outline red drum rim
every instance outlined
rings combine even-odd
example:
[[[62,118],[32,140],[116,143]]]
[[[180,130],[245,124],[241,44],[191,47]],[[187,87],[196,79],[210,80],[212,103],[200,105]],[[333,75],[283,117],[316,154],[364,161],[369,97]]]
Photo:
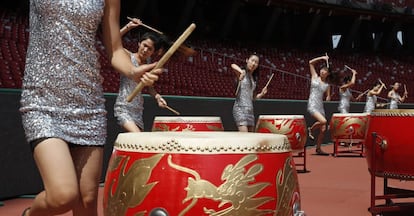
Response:
[[[259,115],[259,119],[304,119],[304,115]]]
[[[211,122],[221,122],[221,118],[217,116],[155,116],[154,118],[154,122],[160,122],[158,123],[169,122],[167,123],[176,122],[180,122],[187,123],[192,122],[196,123]]]
[[[363,117],[368,116],[368,113],[333,113],[332,116],[339,117]]]
[[[192,132],[168,132],[150,132],[128,133],[120,133],[117,138],[114,145],[114,149],[118,150],[136,152],[165,153],[198,154],[234,154],[257,153],[278,153],[291,152],[291,147],[286,135],[267,133],[252,133],[230,132],[212,132],[208,131]]]
[[[399,116],[403,117],[408,116],[406,117],[413,116],[414,116],[414,109],[376,109],[372,111],[370,115],[373,116],[394,116],[398,117]]]

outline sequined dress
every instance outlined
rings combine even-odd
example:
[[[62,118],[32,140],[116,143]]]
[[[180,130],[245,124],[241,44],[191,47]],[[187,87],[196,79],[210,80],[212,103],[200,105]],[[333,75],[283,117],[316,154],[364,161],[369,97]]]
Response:
[[[390,99],[389,109],[398,109],[398,104],[400,97],[400,95],[396,92],[392,92],[392,96],[391,94],[392,97]]]
[[[136,96],[131,102],[127,102],[127,98],[130,93],[134,90],[138,83],[130,79],[125,76],[121,75],[120,82],[120,87],[118,95],[114,107],[114,114],[118,121],[118,124],[122,126],[125,122],[129,121],[133,121],[139,128],[144,129],[143,114],[144,105],[144,101],[143,97],[141,93]],[[139,65],[133,53],[130,53],[132,63],[138,67]]]
[[[103,16],[104,0],[30,0],[30,33],[23,84],[20,109],[26,137],[29,142],[38,138],[55,137],[77,145],[104,145],[106,137],[106,117],[105,102],[102,85],[103,79],[100,74],[99,54],[95,46],[97,30]]]
[[[377,96],[375,95],[370,95],[372,96],[367,96],[366,103],[364,108],[364,112],[367,113],[371,113],[375,108],[377,100]]]
[[[233,108],[233,116],[237,126],[254,126],[255,122],[254,121],[254,112],[253,105],[254,95],[254,91],[256,87],[256,83],[253,78],[250,74],[246,73],[246,74],[240,82],[240,86],[235,101]]]
[[[340,95],[340,99],[339,103],[338,110],[340,113],[349,113],[350,103],[350,102],[352,95],[348,87],[345,91],[339,93]]]
[[[324,116],[325,116],[325,113],[323,105],[323,98],[324,94],[330,85],[327,83],[323,83],[320,79],[319,77],[311,80],[311,84],[310,93],[308,101],[307,109],[310,114],[314,114],[314,113],[318,112]]]

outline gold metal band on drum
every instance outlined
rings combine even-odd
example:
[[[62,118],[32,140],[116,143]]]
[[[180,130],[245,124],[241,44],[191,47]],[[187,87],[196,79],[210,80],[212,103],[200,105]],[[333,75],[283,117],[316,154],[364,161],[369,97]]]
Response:
[[[373,116],[385,116],[394,117],[392,116],[399,117],[409,117],[414,116],[414,109],[375,109],[377,110],[373,110],[370,115]]]
[[[291,146],[286,136],[277,134],[261,134],[258,138],[255,143],[252,143],[252,139],[248,138],[245,143],[241,142],[235,142],[227,143],[229,136],[224,140],[217,136],[213,141],[210,137],[210,142],[206,144],[206,142],[203,138],[195,139],[190,138],[188,139],[182,137],[172,138],[165,137],[161,138],[155,138],[151,141],[124,136],[120,138],[121,134],[115,142],[114,147],[117,150],[137,152],[159,153],[204,154],[233,154],[256,153],[276,153],[291,152]],[[195,133],[201,133],[199,132],[186,133],[188,135]],[[239,141],[243,140],[236,137],[235,139]],[[184,133],[186,132],[171,132],[174,133]],[[149,133],[154,133],[154,137],[156,132],[146,132]],[[158,132],[163,134],[168,132]],[[214,132],[204,132],[207,133],[216,133]],[[218,133],[227,133],[225,132],[215,132]],[[124,134],[128,136],[133,134]]]

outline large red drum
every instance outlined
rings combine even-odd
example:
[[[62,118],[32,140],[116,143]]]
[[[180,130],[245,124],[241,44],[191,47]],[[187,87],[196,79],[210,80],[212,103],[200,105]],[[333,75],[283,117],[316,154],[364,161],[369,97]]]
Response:
[[[224,131],[223,125],[220,117],[214,116],[155,116],[153,124],[152,131]]]
[[[414,109],[378,109],[371,112],[365,141],[368,166],[372,174],[377,176],[390,178],[410,180],[414,180],[414,162],[413,158],[414,154]],[[372,133],[375,132],[377,136],[374,145]]]
[[[368,117],[366,113],[349,113],[345,114],[339,113],[334,113],[331,118],[329,126],[330,133],[332,139],[341,142],[348,142],[352,143],[362,142],[365,140],[366,128],[367,130]]]
[[[306,123],[305,119],[303,115],[260,115],[257,122],[256,127],[256,132],[263,133],[269,133],[282,134],[287,136],[289,141],[291,145],[292,151],[297,152],[299,151],[302,152],[306,143],[307,137],[307,130]]]
[[[140,133],[120,133],[115,141],[114,150],[109,163],[104,189],[104,198],[103,203],[105,216],[145,216],[149,215],[192,216],[244,215],[295,216],[305,215],[300,208],[300,195],[297,174],[292,159],[289,143],[285,135],[230,132],[195,132],[191,133],[171,132],[144,132]]]

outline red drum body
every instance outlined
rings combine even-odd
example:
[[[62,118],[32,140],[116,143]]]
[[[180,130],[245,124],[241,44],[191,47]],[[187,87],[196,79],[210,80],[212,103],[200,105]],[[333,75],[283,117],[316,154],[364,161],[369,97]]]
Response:
[[[260,115],[257,122],[256,127],[256,132],[263,133],[270,133],[281,134],[286,135],[290,143],[293,152],[303,151],[306,143],[307,135],[307,130],[306,123],[305,119],[303,115]]]
[[[267,134],[228,132],[200,132],[188,133],[166,132],[142,132],[140,133],[127,133],[119,134],[114,146],[114,151],[109,162],[104,189],[104,210],[105,216],[135,216],[162,215],[181,216],[256,215],[283,216],[304,215],[300,208],[300,196],[297,175],[286,136],[275,134]]]
[[[184,116],[175,117],[173,116],[155,116],[153,124],[152,131],[224,131],[223,125],[220,117],[211,116],[211,117]]]
[[[414,162],[413,158],[414,154],[414,147],[413,143],[414,139],[414,109],[379,109],[373,111],[370,115],[369,123],[365,141],[368,166],[372,174],[383,177],[399,179],[414,180]],[[376,135],[375,144],[372,135],[375,131]]]
[[[348,113],[346,114],[334,113],[331,118],[329,126],[331,137],[334,140],[342,142],[362,142],[365,140],[366,128],[367,130],[368,117],[366,113]]]

